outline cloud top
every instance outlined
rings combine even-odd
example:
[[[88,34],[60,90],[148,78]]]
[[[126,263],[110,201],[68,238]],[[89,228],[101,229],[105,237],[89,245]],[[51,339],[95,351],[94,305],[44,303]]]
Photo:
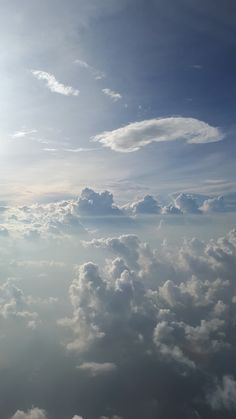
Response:
[[[194,118],[174,117],[169,117],[167,118],[154,119],[131,123],[116,130],[104,132],[95,136],[94,140],[115,151],[122,152],[134,152],[147,145],[154,142],[168,142],[172,141],[183,140],[190,144],[202,144],[220,141],[224,138],[224,134],[216,127],[211,126],[205,122]]]

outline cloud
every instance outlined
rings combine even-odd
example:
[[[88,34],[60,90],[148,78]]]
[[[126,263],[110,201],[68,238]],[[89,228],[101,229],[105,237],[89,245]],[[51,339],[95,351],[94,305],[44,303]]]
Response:
[[[104,132],[95,136],[93,140],[99,142],[106,147],[119,152],[134,152],[147,145],[154,142],[166,142],[182,140],[190,144],[202,144],[220,141],[224,138],[224,134],[217,128],[213,127],[202,121],[193,118],[175,117],[171,117],[167,118],[164,118],[148,120],[132,123],[116,130]]]
[[[35,328],[39,322],[39,318],[38,313],[31,310],[30,303],[25,295],[21,289],[17,287],[13,280],[9,279],[4,283],[0,287],[0,317],[5,320],[11,319],[16,321],[16,319],[20,320],[24,323],[31,328]]]
[[[236,382],[234,378],[228,375],[223,376],[223,377],[221,382],[217,382],[214,389],[207,395],[207,399],[213,410],[236,410]]]
[[[74,313],[73,318],[66,321],[78,338],[67,347],[74,350],[83,351],[96,344],[97,341],[110,341],[111,337],[115,346],[121,338],[117,328],[121,325],[126,341],[121,344],[127,346],[127,356],[130,348],[134,348],[140,339],[150,349],[154,343],[157,358],[171,364],[175,364],[184,369],[200,368],[204,359],[218,353],[224,354],[231,350],[232,343],[232,335],[228,333],[230,321],[229,314],[233,308],[236,291],[233,272],[235,272],[236,258],[236,245],[235,232],[233,229],[225,238],[205,243],[195,239],[184,241],[178,250],[163,248],[162,253],[154,251],[134,235],[125,235],[115,238],[95,239],[85,245],[109,250],[115,258],[107,261],[103,269],[92,263],[85,264],[80,267],[77,275],[70,288],[69,293]],[[108,350],[105,354],[113,353]]]
[[[223,196],[218,196],[220,197],[211,198],[204,201],[202,206],[201,209],[204,212],[224,212],[225,210],[225,205]]]
[[[177,215],[182,214],[182,211],[178,208],[175,206],[171,204],[168,205],[163,207],[162,210],[162,214],[166,214]]]
[[[114,204],[113,195],[110,191],[106,191],[99,193],[89,188],[84,188],[82,191],[77,203],[77,209],[80,215],[97,216],[121,215],[122,215],[122,211]]]
[[[19,410],[10,418],[13,419],[47,419],[47,416],[45,411],[41,409],[37,408],[32,408],[26,412]]]
[[[37,130],[33,129],[29,130],[25,130],[17,131],[11,135],[11,138],[16,139],[24,138],[37,133]]]
[[[101,416],[100,419],[124,419],[122,417],[117,415],[113,415],[113,416],[109,418],[110,417],[105,416]]]
[[[123,209],[124,209],[132,214],[136,215],[137,214],[159,214],[161,211],[161,207],[157,201],[154,197],[150,195],[146,195],[141,199],[134,202],[123,207]]]
[[[75,64],[79,66],[80,68],[84,68],[84,69],[89,71],[96,80],[100,80],[106,77],[105,73],[88,64],[88,63],[82,60],[76,59],[75,62]]]
[[[80,416],[77,415],[73,416],[73,418],[71,419],[84,419]]]
[[[31,70],[32,73],[38,80],[42,80],[46,82],[46,85],[51,92],[61,94],[67,96],[78,96],[80,92],[76,89],[70,86],[67,86],[57,81],[57,80],[53,74],[43,71],[35,70]]]
[[[201,212],[198,206],[198,204],[194,196],[190,194],[180,193],[175,199],[175,205],[181,212],[186,213],[200,214]]]
[[[86,362],[77,367],[77,368],[81,370],[89,373],[93,377],[110,373],[116,371],[117,367],[114,363],[107,363],[109,362],[103,363],[90,362]]]
[[[110,98],[115,102],[122,99],[122,95],[119,93],[112,90],[108,88],[105,88],[102,90],[104,94]]]

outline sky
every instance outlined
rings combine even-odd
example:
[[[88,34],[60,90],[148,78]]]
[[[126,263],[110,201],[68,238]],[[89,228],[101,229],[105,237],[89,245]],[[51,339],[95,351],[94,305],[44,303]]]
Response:
[[[0,107],[0,368],[0,417],[6,419],[234,419],[236,409],[235,328],[236,322],[236,297],[235,276],[236,260],[235,79],[236,5],[234,0],[74,0],[0,0],[0,66],[1,84]]]

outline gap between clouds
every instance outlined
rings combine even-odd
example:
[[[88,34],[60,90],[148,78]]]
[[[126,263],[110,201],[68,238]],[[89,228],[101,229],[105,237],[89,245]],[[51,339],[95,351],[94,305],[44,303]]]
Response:
[[[169,117],[165,118],[159,118],[131,123],[121,128],[110,131],[106,131],[93,137],[92,140],[100,143],[104,146],[118,152],[134,152],[145,146],[154,142],[165,142],[183,140],[190,144],[202,144],[220,141],[224,139],[225,135],[219,128],[211,126],[205,122],[194,118],[176,117]]]

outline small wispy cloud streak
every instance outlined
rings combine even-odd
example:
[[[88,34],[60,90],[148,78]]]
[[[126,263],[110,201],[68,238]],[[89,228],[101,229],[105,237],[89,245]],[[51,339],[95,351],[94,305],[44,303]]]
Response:
[[[42,80],[46,82],[47,87],[51,92],[61,94],[67,96],[78,96],[80,92],[79,91],[79,90],[74,88],[70,86],[65,85],[57,80],[53,74],[44,71],[36,70],[31,70],[31,72],[38,80]]]
[[[79,67],[84,69],[90,72],[92,75],[96,80],[100,80],[106,77],[105,73],[88,64],[88,63],[82,60],[76,59],[74,63],[79,66]]]
[[[114,101],[116,102],[117,101],[122,99],[122,95],[119,93],[112,90],[108,88],[105,88],[101,91],[103,91],[103,93]]]
[[[27,137],[33,134],[36,134],[37,132],[38,131],[34,129],[30,130],[26,130],[22,129],[22,130],[17,131],[12,134],[11,133],[11,138],[15,139],[19,139]]]

